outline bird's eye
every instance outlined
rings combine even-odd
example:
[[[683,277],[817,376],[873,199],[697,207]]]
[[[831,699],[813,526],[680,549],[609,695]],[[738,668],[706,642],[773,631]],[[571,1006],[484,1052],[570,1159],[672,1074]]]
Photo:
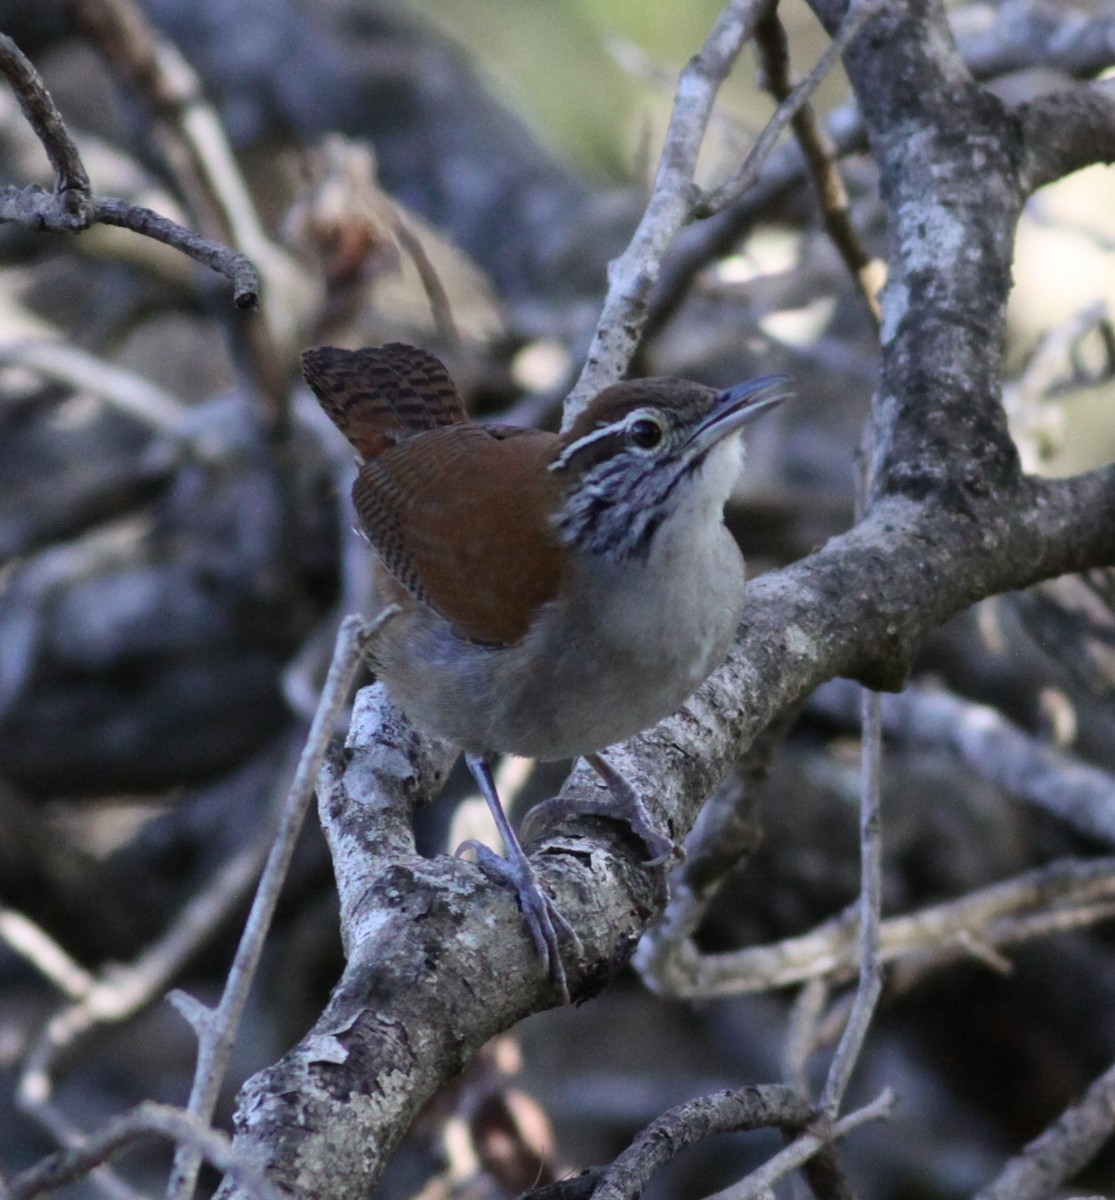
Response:
[[[628,435],[631,442],[636,446],[642,449],[652,449],[662,441],[664,434],[663,427],[658,421],[648,417],[641,417],[634,420],[629,426]]]

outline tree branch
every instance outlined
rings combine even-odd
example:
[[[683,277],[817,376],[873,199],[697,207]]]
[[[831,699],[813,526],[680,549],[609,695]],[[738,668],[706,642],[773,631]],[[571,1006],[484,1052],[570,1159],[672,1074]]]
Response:
[[[0,190],[0,222],[14,222],[36,231],[79,233],[98,222],[124,227],[168,244],[233,281],[235,301],[240,309],[254,308],[258,305],[259,280],[248,257],[199,236],[148,209],[116,199],[92,196],[89,178],[62,119],[36,70],[8,36],[0,34],[0,72],[8,79],[30,124],[44,146],[55,172],[55,187],[50,193],[34,185],[21,189],[10,185]]]
[[[1043,1200],[1054,1193],[1059,1185],[1070,1179],[1095,1156],[1115,1131],[1115,1065],[1093,1083],[1080,1101],[1069,1108],[1019,1155],[1008,1162],[998,1177],[978,1193],[975,1200]]]
[[[345,618],[339,630],[328,674],[280,819],[280,823],[256,891],[255,898],[219,1003],[212,1011],[191,997],[176,995],[178,1009],[194,1028],[200,1046],[188,1112],[203,1123],[211,1119],[240,1022],[301,826],[313,798],[315,780],[334,726],[371,639],[398,610],[390,605],[368,624],[353,615]],[[175,1167],[167,1188],[168,1198],[192,1196],[201,1157],[193,1147],[184,1144],[176,1155]]]
[[[1094,164],[1115,162],[1115,82],[1109,80],[1095,83],[1082,83],[1038,97],[1019,106],[1014,113],[1021,126],[1025,149],[1025,157],[1022,168],[1022,186],[1025,194],[1030,194],[1042,187],[1078,170]]]
[[[181,1110],[152,1102],[145,1102],[85,1139],[80,1146],[53,1154],[14,1178],[8,1186],[6,1200],[29,1200],[38,1195],[79,1181],[121,1151],[139,1142],[159,1137],[186,1146],[216,1168],[234,1178],[254,1200],[283,1200],[283,1194],[268,1181],[255,1166],[247,1162],[232,1149],[228,1137]]]
[[[637,229],[622,255],[610,264],[608,293],[580,376],[565,405],[563,424],[567,428],[592,396],[624,375],[640,338],[649,299],[663,257],[678,229],[690,217],[696,197],[695,177],[698,157],[717,92],[770,0],[729,0],[701,50],[692,58],[679,77],[675,101],[649,201]]]

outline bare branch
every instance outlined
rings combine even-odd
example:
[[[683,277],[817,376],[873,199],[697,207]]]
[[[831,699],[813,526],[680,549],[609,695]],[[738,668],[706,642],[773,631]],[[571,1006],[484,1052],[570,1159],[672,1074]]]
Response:
[[[678,229],[690,217],[696,196],[694,181],[698,156],[717,92],[770,0],[729,0],[704,45],[679,76],[674,105],[650,198],[641,220],[626,250],[609,267],[609,288],[583,370],[565,405],[564,425],[567,429],[592,395],[622,377],[639,340],[646,315],[648,299],[657,278],[662,257]]]
[[[78,233],[95,223],[119,225],[173,246],[196,260],[227,276],[234,284],[234,299],[239,308],[252,308],[258,304],[259,283],[253,265],[244,255],[202,238],[150,210],[115,199],[94,197],[81,158],[37,72],[11,39],[0,34],[0,70],[13,86],[22,108],[47,151],[56,172],[55,190],[48,193],[34,186],[21,189],[11,186],[0,189],[0,222],[14,222],[36,231]]]
[[[264,232],[253,201],[240,172],[217,114],[205,101],[201,84],[192,68],[170,42],[160,36],[142,9],[130,0],[77,0],[74,7],[90,39],[124,77],[151,97],[164,129],[172,129],[178,144],[170,159],[189,199],[203,218],[214,209],[233,244],[260,264],[274,301],[283,293],[275,276],[284,269],[275,261],[285,257]]]
[[[978,1193],[975,1200],[1044,1200],[1091,1161],[1115,1131],[1115,1065],[1093,1083],[1079,1102],[1071,1106],[1018,1156],[1008,1162],[998,1177]]]
[[[723,1091],[682,1104],[664,1113],[639,1133],[630,1146],[605,1170],[593,1194],[593,1200],[620,1200],[641,1195],[654,1174],[684,1150],[718,1133],[751,1131],[771,1127],[795,1134],[807,1126],[813,1114],[812,1107],[791,1088],[781,1085],[755,1085],[736,1090]]]
[[[835,143],[817,117],[812,105],[807,100],[791,118],[791,126],[807,166],[820,207],[826,231],[848,268],[875,324],[879,324],[881,312],[877,294],[885,278],[885,267],[867,254],[852,223],[848,196],[839,170]],[[793,91],[787,35],[776,10],[771,10],[756,28],[756,43],[762,59],[764,84],[779,103],[787,101]]]
[[[714,216],[733,203],[757,182],[763,166],[780,136],[834,66],[837,59],[847,48],[865,23],[885,6],[886,0],[852,0],[836,34],[815,65],[779,106],[748,154],[738,174],[698,200],[693,209],[693,217],[704,218]]]
[[[855,0],[842,27],[816,65],[778,109],[751,150],[739,175],[703,197],[695,185],[697,158],[718,89],[769,5],[758,0],[733,0],[724,9],[703,49],[692,59],[679,78],[674,107],[649,202],[626,251],[610,265],[608,292],[583,370],[565,405],[563,425],[567,429],[592,395],[623,376],[642,335],[648,314],[649,300],[668,247],[684,222],[695,217],[711,217],[729,205],[757,181],[762,167],[780,135],[866,21],[876,12],[882,0]]]
[[[937,963],[978,954],[1036,936],[1109,918],[1115,893],[1115,859],[1106,858],[1089,861],[1063,860],[971,893],[963,897],[880,923],[879,963],[932,956]],[[698,957],[691,946],[670,967],[668,995],[704,999],[763,991],[819,979],[837,984],[855,976],[857,968],[857,922],[854,908],[802,935],[771,945]]]
[[[27,1057],[19,1086],[19,1102],[31,1115],[40,1116],[53,1091],[52,1073],[58,1057],[100,1026],[124,1021],[154,1001],[240,902],[258,873],[272,841],[271,830],[264,830],[264,836],[234,855],[187,905],[163,935],[126,967],[113,964],[96,976],[85,976],[81,990],[66,989],[75,1002],[52,1015]],[[82,978],[69,972],[71,985]]]
[[[315,782],[337,719],[370,641],[398,610],[390,605],[368,624],[351,615],[342,621],[324,688],[285,804],[277,834],[263,872],[243,934],[227,978],[222,998],[202,1027],[194,1026],[199,1038],[198,1064],[187,1110],[202,1123],[210,1121],[269,927],[302,823],[313,798]],[[195,1150],[184,1147],[177,1152],[167,1196],[183,1198],[192,1196],[201,1159]]]
[[[1028,194],[1090,164],[1115,162],[1115,82],[1104,81],[1096,83],[1083,83],[1039,97],[1020,106],[1015,112],[1022,126],[1027,155],[1024,168],[1023,186]]]
[[[801,1167],[825,1147],[868,1122],[889,1117],[895,1098],[888,1088],[869,1104],[832,1123],[824,1133],[805,1133],[755,1171],[738,1183],[711,1196],[707,1200],[763,1200],[774,1183]]]
[[[24,915],[6,907],[0,907],[0,939],[12,950],[33,966],[65,995],[74,998],[84,995],[94,984],[93,976],[77,962],[48,934]]]
[[[151,1102],[145,1102],[84,1139],[81,1145],[51,1155],[11,1180],[8,1190],[8,1200],[30,1200],[37,1195],[77,1182],[121,1151],[139,1142],[160,1138],[185,1146],[216,1168],[235,1178],[247,1194],[261,1200],[283,1200],[283,1195],[254,1167],[236,1154],[227,1136],[208,1127],[191,1115],[176,1108]]]
[[[943,4],[895,4],[879,11],[871,36],[849,44],[846,58],[884,174],[888,217],[896,231],[891,283],[884,295],[883,380],[867,442],[876,467],[876,501],[856,527],[802,561],[751,582],[739,637],[726,663],[676,715],[622,748],[622,764],[656,819],[668,817],[679,834],[690,828],[702,801],[764,727],[834,674],[848,674],[879,687],[899,687],[928,631],[981,597],[1071,569],[1115,559],[1115,470],[1051,483],[1023,479],[997,398],[1012,228],[1020,210],[1018,132],[999,103],[969,80],[948,36]],[[414,851],[410,809],[438,781],[449,752],[423,744],[387,705],[367,704],[383,726],[362,719],[347,756],[330,756],[323,770],[320,807],[339,878],[346,970],[316,1028],[281,1061],[248,1082],[241,1096],[238,1137],[282,1186],[329,1192],[337,1200],[364,1195],[416,1112],[488,1035],[549,1001],[514,902],[460,861],[422,859]],[[535,868],[585,945],[569,976],[578,993],[601,985],[654,915],[653,882],[620,838],[571,817],[533,849]],[[692,201],[692,165],[714,91],[754,14],[734,4],[721,22],[732,33],[716,60],[722,72],[686,77],[674,119],[696,93],[695,140],[669,139],[647,218],[617,270],[606,318],[580,385],[592,391],[624,368],[664,246]],[[835,1],[822,6],[838,30],[845,6]],[[585,788],[584,772],[575,772],[565,794]]]
[[[62,207],[75,222],[75,231],[88,225],[87,207],[90,188],[90,183],[76,146],[39,74],[9,36],[0,33],[0,71],[9,82],[29,123],[45,149],[55,174],[55,190],[62,198]]]
[[[1108,773],[1083,762],[1024,732],[990,707],[969,702],[947,692],[912,686],[901,694],[886,696],[882,702],[883,725],[889,735],[924,745],[948,746],[979,774],[1010,793],[1057,817],[1078,832],[1115,846],[1115,779]],[[809,703],[818,711],[851,723],[855,704],[854,689],[843,680],[831,680],[821,687]]]
[[[216,112],[205,100],[198,76],[173,44],[162,37],[136,0],[75,0],[75,12],[88,35],[116,71],[145,94],[155,111],[163,150],[171,170],[201,228],[216,237],[225,238],[256,265],[269,301],[259,320],[245,322],[234,330],[243,338],[243,361],[250,364],[252,408],[262,430],[282,437],[289,430],[289,393],[286,370],[297,333],[301,298],[311,291],[296,264],[266,234]]]
[[[882,985],[880,942],[882,878],[881,783],[881,726],[879,694],[864,689],[862,697],[863,716],[860,817],[861,889],[859,908],[859,934],[860,948],[859,981],[851,1013],[830,1068],[820,1102],[821,1110],[831,1118],[835,1117],[859,1057]]]

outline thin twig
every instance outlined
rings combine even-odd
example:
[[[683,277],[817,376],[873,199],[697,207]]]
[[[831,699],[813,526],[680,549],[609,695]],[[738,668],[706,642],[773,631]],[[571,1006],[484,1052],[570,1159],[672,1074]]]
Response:
[[[894,1098],[891,1089],[887,1088],[872,1102],[832,1123],[825,1135],[810,1132],[803,1134],[756,1170],[737,1183],[707,1198],[707,1200],[760,1200],[776,1182],[800,1167],[824,1147],[870,1121],[884,1119],[890,1115]]]
[[[89,39],[123,78],[145,94],[154,108],[165,134],[174,136],[179,153],[175,157],[176,174],[190,173],[186,194],[204,210],[215,209],[232,243],[263,262],[279,250],[267,237],[216,113],[204,98],[204,91],[194,70],[173,45],[159,34],[144,11],[131,0],[75,0],[75,10]],[[204,201],[196,194],[204,190]]]
[[[1058,861],[953,900],[880,923],[880,956],[883,964],[932,953],[943,961],[971,955],[973,946],[993,947],[1014,944],[1056,928],[1075,927],[1107,917],[1115,891],[1115,857],[1083,861],[1072,859]],[[821,978],[834,985],[856,976],[856,911],[852,909],[805,934],[773,944],[720,954],[695,956],[669,978],[668,994],[675,997],[704,999],[772,990]]]
[[[826,231],[849,270],[876,326],[881,322],[881,310],[877,294],[883,280],[883,265],[877,260],[873,260],[863,246],[851,220],[849,198],[839,170],[836,146],[810,103],[806,101],[791,119],[792,129],[808,168]],[[756,27],[756,45],[762,59],[764,83],[778,103],[787,102],[793,90],[787,34],[777,11],[772,9]]]
[[[8,36],[0,35],[0,71],[13,87],[23,111],[43,145],[55,171],[55,187],[50,193],[36,186],[21,188],[10,186],[0,189],[0,222],[14,222],[36,231],[79,233],[95,222],[122,226],[170,245],[233,280],[235,303],[242,309],[258,305],[259,282],[251,262],[243,255],[197,235],[150,210],[116,199],[91,195],[90,182],[75,145],[37,71]]]
[[[77,964],[41,930],[17,914],[0,912],[0,932],[11,947],[19,951],[75,1002],[59,1011],[48,1021],[26,1058],[16,1094],[20,1107],[63,1145],[73,1148],[85,1144],[86,1135],[53,1104],[53,1065],[61,1053],[103,1024],[122,1021],[152,1001],[222,923],[256,877],[271,840],[270,833],[234,856],[185,908],[163,935],[125,969],[111,965],[94,977]],[[104,1166],[93,1172],[92,1181],[110,1200],[141,1200],[137,1193]]]
[[[728,207],[757,182],[765,162],[782,132],[824,79],[865,23],[882,8],[886,0],[852,0],[834,38],[810,71],[779,106],[748,154],[740,170],[735,176],[701,198],[694,206],[693,217],[710,218]]]
[[[605,1170],[593,1194],[593,1200],[621,1200],[642,1194],[653,1175],[685,1149],[718,1133],[751,1131],[763,1128],[777,1128],[794,1134],[802,1130],[814,1114],[812,1107],[792,1088],[782,1085],[753,1085],[748,1087],[720,1092],[678,1105],[664,1113],[639,1133],[630,1146]]]
[[[76,998],[85,995],[94,983],[94,977],[65,951],[51,936],[23,914],[5,907],[0,907],[0,940],[34,967],[67,997]]]
[[[770,0],[731,0],[721,12],[708,39],[679,76],[673,108],[651,194],[640,223],[623,254],[610,264],[608,293],[580,376],[565,406],[564,424],[567,428],[594,394],[623,376],[639,340],[651,291],[656,281],[664,253],[680,227],[691,215],[696,194],[694,181],[698,156],[717,92]]]
[[[678,958],[697,954],[692,938],[723,882],[762,841],[762,827],[758,815],[760,794],[773,757],[798,713],[795,705],[758,735],[737,767],[705,803],[685,843],[687,860],[671,881],[671,899],[661,920],[641,938],[631,962],[651,990],[670,990],[668,981]]]
[[[804,1094],[808,1094],[808,1069],[809,1061],[818,1043],[817,1036],[818,1023],[826,1007],[830,992],[827,981],[822,978],[815,978],[806,981],[792,1004],[789,1015],[783,1057],[783,1073],[789,1083],[799,1089]]]
[[[1062,1183],[1070,1179],[1089,1163],[1110,1138],[1115,1128],[1115,1066],[1112,1066],[1091,1085],[1081,1100],[1067,1109],[1038,1137],[1027,1145],[1022,1153],[1009,1161],[997,1178],[979,1192],[974,1200],[1041,1200],[1054,1194]]]
[[[355,615],[342,620],[325,685],[283,809],[280,824],[219,1003],[212,1011],[191,998],[178,1001],[179,1009],[194,1027],[199,1041],[198,1061],[187,1110],[202,1122],[210,1121],[267,934],[303,820],[313,798],[315,782],[337,719],[369,643],[398,610],[397,606],[388,606],[367,624]],[[201,1157],[193,1148],[179,1147],[167,1191],[168,1200],[185,1200],[193,1195]]]
[[[439,337],[452,346],[460,343],[460,335],[453,317],[451,303],[441,279],[420,238],[410,227],[403,216],[396,209],[394,231],[399,244],[413,262],[430,306],[431,312]]]
[[[655,337],[676,315],[703,270],[739,245],[750,229],[764,214],[775,212],[809,173],[800,148],[796,142],[777,146],[768,159],[761,178],[753,189],[742,196],[717,218],[688,226],[679,237],[663,267],[659,286],[651,300],[643,332],[644,344]],[[838,158],[866,147],[866,137],[855,105],[846,105],[831,114],[825,124],[826,133],[833,143]]]
[[[11,1179],[8,1190],[9,1200],[31,1200],[36,1196],[81,1180],[120,1151],[138,1142],[159,1138],[171,1140],[181,1146],[186,1146],[217,1169],[228,1173],[250,1194],[262,1200],[283,1200],[283,1194],[257,1168],[237,1157],[227,1135],[208,1127],[183,1110],[151,1102],[144,1102],[87,1137],[80,1145],[51,1155]]]
[[[57,1057],[97,1027],[129,1018],[160,996],[168,984],[208,941],[242,899],[255,878],[271,844],[272,832],[266,829],[263,836],[231,857],[207,886],[191,899],[167,930],[128,967],[111,965],[96,977],[90,977],[87,987],[48,1021],[25,1063],[17,1094],[22,1107],[36,1117],[53,1092],[52,1073]]]
[[[863,689],[861,816],[860,972],[856,996],[848,1022],[832,1062],[820,1102],[821,1110],[834,1118],[859,1057],[881,988],[880,933],[882,886],[881,789],[881,720],[878,693]]]
[[[223,274],[232,281],[236,307],[245,310],[257,308],[259,301],[260,284],[255,265],[246,255],[190,231],[170,219],[147,208],[110,197],[96,197],[94,201],[94,221],[104,224],[119,226],[173,247],[199,263]]]
[[[71,1149],[84,1145],[88,1135],[66,1116],[60,1108],[48,1101],[36,1107],[31,1115],[61,1146]],[[89,1173],[88,1180],[91,1186],[107,1200],[150,1200],[147,1196],[130,1185],[109,1165],[98,1165]]]
[[[25,117],[46,151],[55,175],[55,192],[72,194],[68,201],[76,217],[85,204],[90,193],[90,182],[76,146],[69,134],[62,117],[36,69],[7,35],[0,34],[0,71],[11,85]]]
[[[622,255],[610,264],[608,293],[581,373],[565,405],[564,425],[567,429],[592,396],[624,375],[640,340],[648,316],[650,296],[659,275],[663,256],[680,228],[688,220],[711,216],[728,206],[755,183],[782,130],[811,95],[866,20],[876,12],[883,0],[854,0],[835,38],[812,70],[777,110],[755,143],[738,175],[712,192],[701,194],[694,181],[698,155],[719,87],[769,5],[769,0],[732,0],[721,13],[705,45],[682,72],[651,195],[637,230]]]
[[[289,398],[285,367],[296,336],[301,298],[309,293],[303,273],[292,259],[267,236],[216,111],[206,100],[196,72],[170,41],[162,36],[135,0],[75,0],[75,11],[91,41],[122,77],[142,92],[152,105],[168,163],[201,228],[216,237],[226,238],[257,265],[268,301],[262,320],[239,325],[250,357],[257,418],[267,432],[282,435],[289,429]]]

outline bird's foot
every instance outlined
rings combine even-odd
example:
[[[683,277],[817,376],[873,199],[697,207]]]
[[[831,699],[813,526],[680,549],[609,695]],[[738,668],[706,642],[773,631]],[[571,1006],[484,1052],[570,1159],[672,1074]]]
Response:
[[[684,860],[684,850],[656,828],[648,811],[636,790],[623,775],[598,754],[591,754],[584,757],[608,787],[609,792],[576,799],[557,797],[544,801],[530,810],[523,821],[523,834],[528,837],[532,827],[539,828],[552,823],[558,817],[570,814],[595,816],[617,820],[627,825],[648,851],[644,864],[650,867],[664,867]]]
[[[551,899],[543,890],[536,874],[525,854],[516,844],[506,859],[481,843],[470,839],[457,848],[457,857],[467,850],[475,852],[477,863],[490,877],[514,890],[529,931],[539,956],[564,1004],[571,1000],[565,968],[561,956],[560,935],[564,935],[572,944],[577,954],[581,953],[581,943],[575,931]]]

